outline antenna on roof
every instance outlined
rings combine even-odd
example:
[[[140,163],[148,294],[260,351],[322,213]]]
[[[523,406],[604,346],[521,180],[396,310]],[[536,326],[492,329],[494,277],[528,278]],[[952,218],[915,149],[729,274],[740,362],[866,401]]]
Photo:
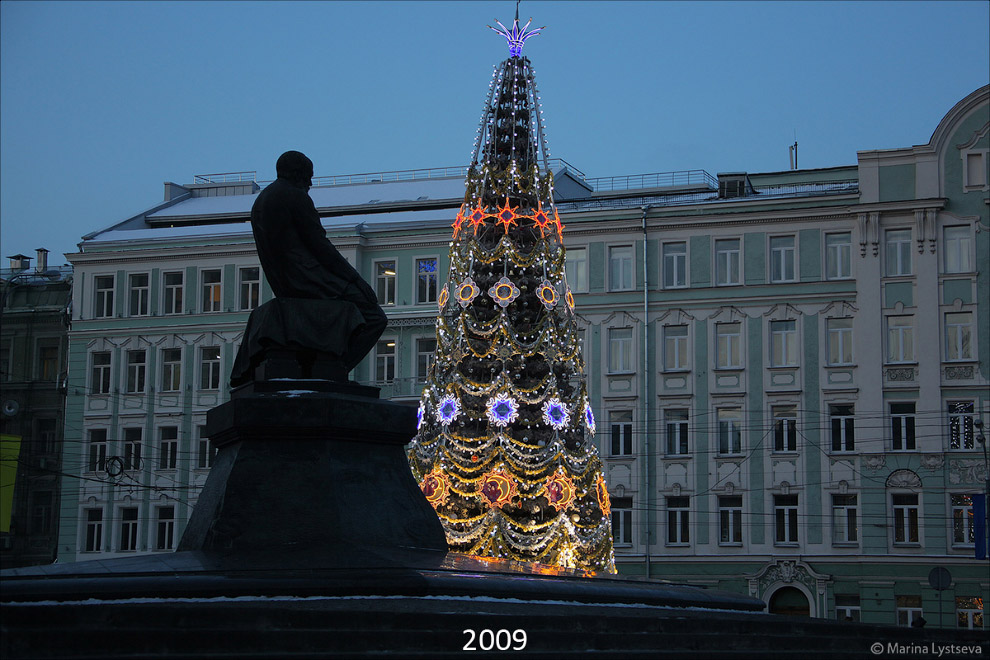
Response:
[[[790,169],[794,170],[798,169],[798,163],[797,159],[798,153],[798,143],[795,139],[794,145],[789,146]]]

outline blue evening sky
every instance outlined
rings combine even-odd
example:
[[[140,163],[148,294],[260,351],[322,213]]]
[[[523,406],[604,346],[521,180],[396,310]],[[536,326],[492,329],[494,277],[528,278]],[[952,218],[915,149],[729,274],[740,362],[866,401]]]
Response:
[[[163,182],[190,183],[195,174],[256,170],[260,179],[274,179],[274,159],[286,149],[301,149],[313,159],[317,175],[467,165],[493,66],[508,56],[505,41],[484,26],[512,20],[515,2],[33,2],[4,0],[0,12],[0,256],[47,247],[58,265],[85,233],[109,226],[163,200]],[[592,177],[694,169],[761,172],[788,169],[788,146],[797,138],[802,169],[856,164],[856,151],[925,144],[943,116],[956,102],[990,80],[990,2],[522,2],[520,17],[549,27],[526,44],[542,96],[551,155],[565,159]]]

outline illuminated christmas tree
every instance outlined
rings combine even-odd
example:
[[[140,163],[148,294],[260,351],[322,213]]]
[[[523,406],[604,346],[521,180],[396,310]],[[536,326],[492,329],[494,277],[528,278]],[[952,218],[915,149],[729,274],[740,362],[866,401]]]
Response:
[[[521,52],[524,41],[542,29],[519,28],[518,17],[511,30],[496,21],[510,45],[510,57],[495,69],[474,149],[465,198],[453,224],[449,279],[438,296],[437,357],[421,400],[418,433],[409,450],[412,471],[442,521],[451,550],[478,556],[540,562],[551,565],[614,572],[609,502],[601,461],[592,441],[596,426],[587,393],[572,294],[566,282],[560,220],[553,201],[553,182],[533,68]]]

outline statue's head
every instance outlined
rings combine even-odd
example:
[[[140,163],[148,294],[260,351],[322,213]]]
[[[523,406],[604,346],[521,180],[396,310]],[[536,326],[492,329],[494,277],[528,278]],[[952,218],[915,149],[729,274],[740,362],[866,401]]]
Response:
[[[277,177],[285,180],[298,187],[308,191],[312,185],[313,169],[313,162],[302,153],[297,151],[287,151],[280,156],[276,163]]]

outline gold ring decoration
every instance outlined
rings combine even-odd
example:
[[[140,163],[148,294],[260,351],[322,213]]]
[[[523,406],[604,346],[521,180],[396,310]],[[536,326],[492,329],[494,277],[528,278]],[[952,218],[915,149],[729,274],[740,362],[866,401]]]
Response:
[[[504,275],[499,281],[489,288],[488,293],[498,304],[504,308],[514,301],[520,294],[520,290]]]
[[[573,295],[569,287],[568,288],[565,295],[565,299],[569,308],[573,311],[575,306],[574,299]]]
[[[611,509],[610,504],[610,498],[607,490],[607,486],[604,478],[602,474],[598,474],[596,481],[596,493],[598,502],[604,517],[609,517]]]
[[[480,292],[480,290],[473,279],[469,277],[458,285],[457,294],[458,303],[465,309],[476,297]]]
[[[450,492],[450,485],[447,476],[441,471],[434,469],[424,477],[420,483],[420,487],[427,500],[435,509],[445,504]]]
[[[547,310],[552,310],[559,300],[559,295],[549,280],[544,280],[538,290],[537,293],[541,301]]]
[[[438,299],[438,308],[442,311],[448,302],[449,296],[448,286],[446,284],[441,290]]]
[[[559,511],[568,507],[575,497],[576,491],[572,478],[560,472],[551,476],[547,481],[545,485],[546,496],[549,504]]]
[[[510,502],[518,493],[517,486],[510,476],[500,469],[487,472],[481,479],[480,492],[483,502],[490,508],[501,508]]]

